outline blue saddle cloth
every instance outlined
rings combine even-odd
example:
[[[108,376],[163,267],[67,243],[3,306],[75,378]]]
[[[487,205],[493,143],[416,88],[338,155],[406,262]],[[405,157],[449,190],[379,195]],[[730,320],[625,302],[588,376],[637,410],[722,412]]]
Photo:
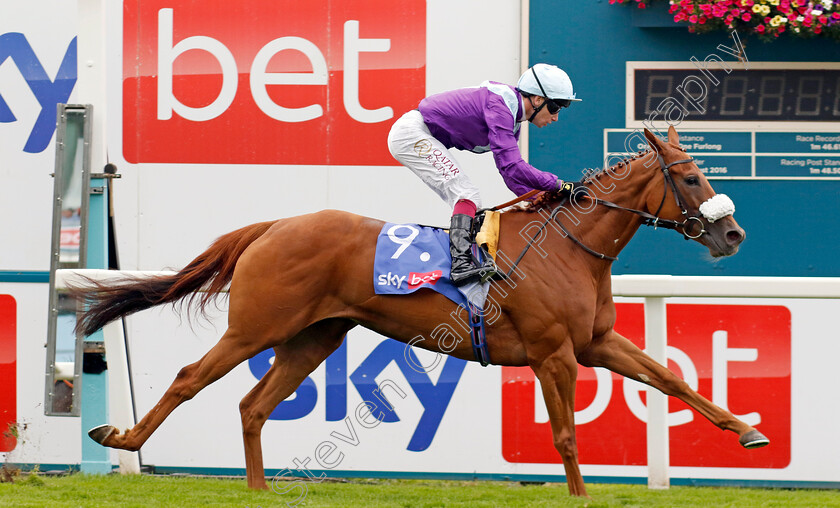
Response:
[[[411,224],[402,224],[386,223],[380,232],[377,241],[374,269],[374,285],[376,294],[409,294],[421,288],[428,288],[444,295],[456,303],[466,303],[466,297],[450,280],[451,260],[449,250],[449,239],[447,233],[441,229]]]
[[[414,224],[386,223],[378,234],[374,263],[373,282],[376,294],[406,295],[423,288],[428,288],[441,294],[468,310],[472,331],[473,345],[477,360],[486,366],[489,361],[485,342],[482,311],[489,288],[489,282],[482,284],[476,282],[458,287],[453,284],[450,279],[451,262],[448,233],[440,229]]]

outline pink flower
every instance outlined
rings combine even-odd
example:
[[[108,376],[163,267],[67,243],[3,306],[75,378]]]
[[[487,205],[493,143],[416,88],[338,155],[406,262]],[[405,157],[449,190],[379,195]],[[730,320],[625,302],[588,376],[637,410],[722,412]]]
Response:
[[[750,21],[751,17],[751,14],[749,13],[744,13],[741,17],[742,20],[745,21]]]
[[[642,9],[646,8],[646,4],[642,2],[641,2],[638,4],[638,8]]]
[[[828,16],[822,15],[818,18],[821,24],[827,24],[829,20]],[[836,12],[835,14],[837,14]]]
[[[832,13],[832,18],[835,20],[840,20],[840,11],[834,11],[836,12]]]
[[[763,25],[758,25],[755,29],[756,32],[760,34],[763,34],[765,31],[765,26]]]
[[[697,23],[698,21],[698,16],[696,15],[690,15],[688,19],[690,23]]]

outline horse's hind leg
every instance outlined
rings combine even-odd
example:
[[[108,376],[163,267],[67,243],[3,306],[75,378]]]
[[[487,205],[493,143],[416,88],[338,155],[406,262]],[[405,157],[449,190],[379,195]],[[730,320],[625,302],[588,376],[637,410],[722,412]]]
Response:
[[[356,323],[338,319],[319,322],[310,326],[288,341],[274,348],[275,358],[271,367],[258,383],[242,400],[240,404],[245,452],[248,488],[266,489],[261,442],[261,430],[271,413],[277,405],[291,395],[308,375],[341,344],[345,335]]]
[[[227,373],[242,362],[263,350],[266,346],[254,341],[243,341],[239,333],[233,328],[229,328],[217,344],[198,361],[181,369],[176,378],[153,409],[146,414],[133,428],[120,435],[118,429],[109,425],[103,425],[90,430],[89,434],[92,439],[105,446],[134,451],[138,450],[174,409],[182,403],[192,398],[201,390]]]
[[[613,330],[603,336],[595,338],[587,349],[578,355],[578,361],[583,365],[591,367],[603,367],[629,378],[648,384],[668,395],[676,397],[683,401],[696,410],[719,428],[732,431],[738,434],[740,444],[746,448],[756,448],[769,444],[769,440],[757,430],[737,418],[730,412],[719,407],[693,390],[681,379],[668,369],[655,361],[630,341]]]

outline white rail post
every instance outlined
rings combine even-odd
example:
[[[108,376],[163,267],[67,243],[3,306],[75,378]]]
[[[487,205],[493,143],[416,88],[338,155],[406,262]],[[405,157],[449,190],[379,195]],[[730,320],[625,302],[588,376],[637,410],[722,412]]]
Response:
[[[667,395],[648,385],[647,392],[647,448],[648,470],[648,487],[652,489],[668,489],[670,485],[669,476],[669,431],[667,419],[668,407]],[[667,321],[665,297],[645,297],[645,341],[647,354],[657,362],[667,367]]]
[[[126,340],[121,319],[107,324],[102,328],[109,366],[108,377],[109,412],[110,424],[118,428],[122,432],[135,426],[133,406],[133,400],[126,346]],[[116,450],[120,474],[137,474],[141,472],[139,456],[138,451]]]

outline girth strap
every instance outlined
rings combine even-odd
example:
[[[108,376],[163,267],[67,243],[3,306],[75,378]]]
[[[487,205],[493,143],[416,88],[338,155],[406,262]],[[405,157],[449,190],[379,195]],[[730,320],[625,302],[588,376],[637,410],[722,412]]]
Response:
[[[468,316],[470,328],[471,342],[475,358],[482,366],[486,366],[490,364],[490,360],[486,342],[485,327],[485,323],[482,309],[476,306],[472,302],[468,302]]]

